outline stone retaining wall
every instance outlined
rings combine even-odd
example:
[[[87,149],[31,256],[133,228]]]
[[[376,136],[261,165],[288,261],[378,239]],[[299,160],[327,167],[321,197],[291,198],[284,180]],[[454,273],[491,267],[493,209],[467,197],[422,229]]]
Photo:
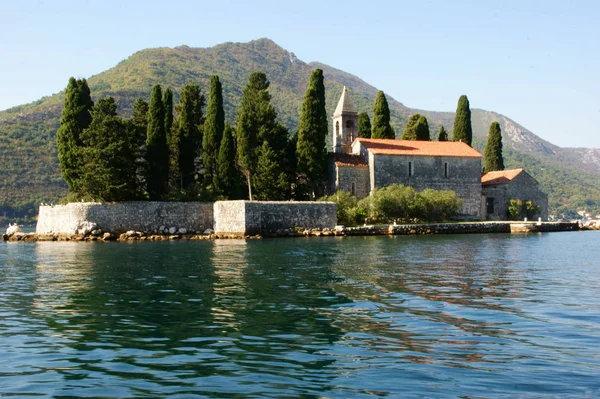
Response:
[[[213,203],[191,202],[128,202],[107,204],[90,202],[91,203],[70,203],[66,205],[40,206],[36,234],[86,234],[94,230],[101,230],[107,232],[122,232],[133,230],[148,233],[200,233],[213,228]]]
[[[214,206],[215,232],[218,236],[220,234],[247,235],[264,234],[268,235],[289,233],[298,228],[309,229],[333,229],[337,223],[336,204],[332,202],[254,201],[217,201]]]

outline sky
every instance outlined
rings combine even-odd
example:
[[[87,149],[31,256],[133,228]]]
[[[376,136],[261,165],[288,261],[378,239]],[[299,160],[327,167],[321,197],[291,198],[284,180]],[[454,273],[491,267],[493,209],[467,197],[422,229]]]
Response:
[[[245,42],[264,37],[269,38],[305,62],[318,61],[353,74],[409,107],[437,111],[455,111],[459,96],[466,93],[472,107],[501,113],[548,141],[559,146],[600,148],[600,0],[546,0],[490,1],[480,0],[312,1],[162,0],[0,0],[0,110],[34,101],[63,90],[70,76],[86,78],[109,69],[135,52],[148,48],[187,45],[191,47],[210,47],[225,42]]]

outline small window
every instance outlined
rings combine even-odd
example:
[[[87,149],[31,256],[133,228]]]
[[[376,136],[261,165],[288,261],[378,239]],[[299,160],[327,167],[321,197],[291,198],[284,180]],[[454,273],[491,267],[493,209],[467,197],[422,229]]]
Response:
[[[487,214],[493,214],[494,212],[494,198],[487,198],[486,204],[487,206]]]
[[[409,162],[408,165],[408,173],[409,177],[415,176],[414,175],[414,171],[412,162]]]
[[[448,178],[448,164],[446,161],[444,164],[444,177],[447,178]]]
[[[354,124],[352,120],[348,120],[346,123],[346,127],[349,128],[353,128],[354,126]]]
[[[336,135],[339,135],[339,121],[336,121]]]
[[[351,182],[351,193],[352,195],[356,195],[356,191],[355,182]]]

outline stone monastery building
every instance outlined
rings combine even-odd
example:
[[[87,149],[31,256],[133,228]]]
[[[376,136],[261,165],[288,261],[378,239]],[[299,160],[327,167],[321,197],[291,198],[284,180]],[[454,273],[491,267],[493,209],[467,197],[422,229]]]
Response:
[[[345,86],[333,116],[333,144],[328,171],[328,190],[331,194],[338,190],[344,190],[360,198],[368,196],[374,189],[396,184],[410,186],[419,191],[429,188],[439,190],[452,190],[463,200],[460,217],[472,219],[486,219],[490,210],[489,219],[506,219],[506,203],[510,198],[530,199],[542,208],[542,217],[547,217],[547,196],[540,191],[535,180],[530,176],[522,179],[526,189],[517,184],[494,190],[486,183],[487,197],[482,190],[482,155],[465,143],[448,141],[449,142],[358,138],[358,115],[351,102]],[[498,194],[498,198],[488,197]],[[532,198],[524,198],[531,194]],[[492,173],[506,173],[510,171]]]

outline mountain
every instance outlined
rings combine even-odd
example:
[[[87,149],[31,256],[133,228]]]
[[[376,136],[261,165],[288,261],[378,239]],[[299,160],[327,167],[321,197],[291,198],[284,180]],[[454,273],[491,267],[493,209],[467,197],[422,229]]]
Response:
[[[206,94],[211,74],[218,74],[224,86],[224,105],[227,119],[233,123],[237,106],[250,73],[257,70],[264,71],[271,83],[270,91],[282,122],[294,131],[310,73],[315,68],[323,68],[326,81],[326,98],[328,113],[332,114],[343,87],[347,85],[357,110],[371,112],[377,89],[355,76],[318,62],[306,63],[268,39],[261,39],[245,43],[225,43],[209,48],[192,48],[187,46],[148,49],[137,52],[110,69],[87,79],[94,99],[110,95],[116,98],[120,115],[130,115],[132,103],[139,97],[148,99],[152,86],[158,83],[172,88],[178,101],[177,91],[186,83],[197,82]],[[60,175],[56,154],[55,138],[64,96],[62,92],[28,104],[15,107],[0,113],[0,215],[12,213],[35,215],[35,204],[42,202],[55,202],[66,193],[66,186]],[[474,147],[482,151],[490,122],[499,121],[502,128],[506,162],[509,167],[524,167],[539,180],[544,190],[550,194],[551,208],[555,211],[574,210],[582,208],[600,211],[600,150],[561,148],[542,139],[506,116],[485,110],[472,109],[472,120],[474,135]],[[451,133],[453,124],[454,113],[412,109],[388,96],[393,126],[399,136],[410,114],[419,112],[427,117],[434,137],[442,124]]]

